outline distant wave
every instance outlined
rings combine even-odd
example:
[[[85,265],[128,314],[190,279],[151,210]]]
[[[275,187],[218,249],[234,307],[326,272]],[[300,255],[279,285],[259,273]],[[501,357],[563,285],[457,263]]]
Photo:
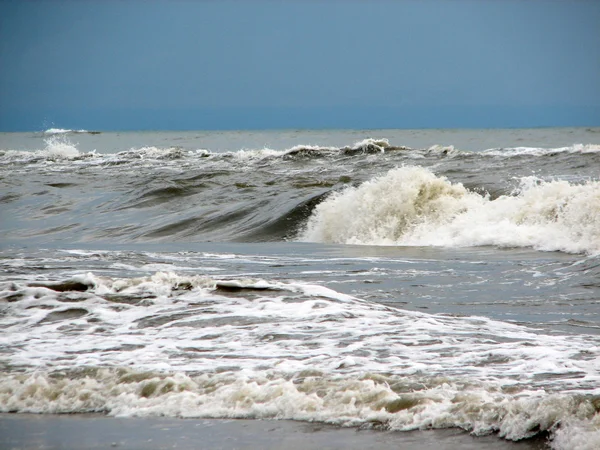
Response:
[[[543,181],[533,177],[522,178],[520,189],[512,195],[503,195],[493,200],[488,197],[468,190],[460,183],[453,184],[444,177],[438,177],[428,170],[420,167],[404,167],[391,170],[384,175],[332,195],[316,207],[300,240],[306,241],[369,245],[464,246],[532,247],[539,250],[600,254],[600,181],[591,181],[581,184],[572,184],[566,181]]]
[[[212,151],[206,148],[190,149],[175,146],[169,147],[143,146],[106,154],[100,150],[94,153],[94,157],[111,163],[118,160],[119,164],[144,160],[167,160],[207,158],[222,158],[247,163],[269,160],[298,161],[316,159],[361,157],[367,155],[390,155],[400,158],[418,159],[427,158],[481,158],[550,157],[558,155],[573,155],[584,154],[592,156],[600,153],[600,144],[578,144],[557,148],[520,147],[510,148],[496,148],[475,152],[460,150],[451,145],[434,145],[427,148],[413,148],[402,145],[390,144],[387,139],[377,138],[368,138],[347,146],[337,147],[310,145],[298,145],[287,149],[279,150],[267,148],[257,149],[243,149],[227,152]],[[46,145],[43,149],[31,151],[0,150],[0,159],[13,159],[20,162],[37,161],[46,157],[51,161],[61,157],[72,159],[82,155],[77,148],[77,144],[69,141],[68,134],[97,134],[101,132],[94,131],[51,128],[43,132],[46,137],[44,141]]]
[[[589,153],[600,153],[600,145],[594,144],[576,144],[564,147],[556,148],[521,147],[494,149],[489,149],[482,152],[483,155],[490,156],[502,156],[506,157],[523,156],[546,156],[564,153],[580,153],[584,154]]]
[[[67,129],[55,128],[49,128],[43,132],[44,134],[49,135],[73,134],[77,134],[77,133],[81,134],[85,133],[90,134],[98,134],[102,133],[99,131],[90,131],[82,129],[78,130]]]
[[[368,138],[357,142],[349,146],[339,147],[331,147],[311,145],[298,145],[288,149],[282,150],[275,150],[266,148],[262,149],[241,150],[230,154],[239,159],[248,160],[268,158],[281,158],[289,160],[302,159],[322,158],[330,156],[349,156],[369,154],[382,154],[386,152],[404,150],[413,150],[409,147],[405,146],[397,146],[391,145],[387,139],[380,139]]]

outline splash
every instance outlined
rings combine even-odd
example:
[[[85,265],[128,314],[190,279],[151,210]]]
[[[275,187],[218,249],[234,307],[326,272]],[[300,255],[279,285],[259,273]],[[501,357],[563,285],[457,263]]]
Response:
[[[75,144],[71,142],[65,137],[59,134],[48,138],[44,140],[46,147],[40,153],[45,156],[50,160],[55,159],[73,159],[78,157],[81,155]]]

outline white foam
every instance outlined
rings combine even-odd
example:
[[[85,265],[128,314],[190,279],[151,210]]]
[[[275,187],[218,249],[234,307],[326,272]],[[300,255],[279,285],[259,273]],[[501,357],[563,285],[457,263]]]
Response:
[[[188,375],[181,372],[170,374],[122,370],[88,370],[85,377],[52,377],[44,373],[0,377],[0,411],[47,413],[104,412],[117,416],[165,416],[191,418],[222,418],[287,419],[322,422],[345,426],[359,426],[378,423],[389,429],[406,431],[420,429],[458,427],[479,435],[495,433],[506,439],[517,440],[531,437],[541,430],[551,432],[552,447],[562,450],[572,449],[593,450],[599,431],[598,416],[590,399],[565,395],[545,395],[541,392],[523,392],[516,396],[503,392],[501,386],[476,384],[466,385],[449,380],[423,377],[399,377],[369,374],[358,376],[331,376],[313,370],[291,376],[275,372],[261,373]]]
[[[566,181],[543,181],[533,177],[523,178],[520,189],[513,195],[500,197],[494,200],[467,190],[459,183],[451,183],[444,177],[438,177],[428,170],[420,167],[401,167],[390,171],[386,174],[364,183],[357,188],[351,187],[340,193],[334,194],[316,207],[300,239],[304,241],[378,245],[454,246],[474,246],[489,245],[505,247],[532,247],[540,250],[595,254],[600,252],[600,181],[590,181],[580,184],[573,184]]]
[[[539,429],[553,431],[561,424],[556,436],[557,448],[566,448],[582,434],[593,437],[599,432],[591,395],[600,395],[600,340],[593,336],[547,336],[523,327],[479,317],[447,317],[398,310],[364,301],[322,286],[295,282],[277,282],[248,278],[217,278],[158,272],[150,277],[116,278],[86,273],[70,279],[90,287],[87,292],[62,293],[43,286],[34,287],[12,282],[0,285],[0,298],[15,297],[14,301],[3,304],[0,364],[23,368],[25,374],[0,374],[0,410],[44,413],[102,411],[117,415],[161,415],[191,417],[283,418],[355,425],[379,422],[392,429],[406,430],[433,427],[461,427],[478,434],[496,431],[508,439],[520,439],[534,434]]]
[[[76,303],[60,301],[61,294],[44,287],[21,287],[17,290],[20,300],[6,305],[12,312],[0,318],[0,325],[10,332],[0,337],[0,344],[7,348],[13,348],[19,364],[60,368],[85,365],[89,359],[98,359],[109,365],[122,364],[122,358],[135,360],[138,365],[151,369],[164,360],[164,352],[173,346],[197,346],[199,337],[213,333],[221,337],[206,341],[206,358],[171,358],[171,367],[187,370],[215,370],[215,361],[211,356],[233,353],[240,356],[234,363],[241,369],[255,369],[266,365],[274,369],[283,361],[291,362],[299,367],[326,370],[352,358],[360,370],[387,371],[409,375],[420,371],[475,375],[477,379],[492,381],[501,379],[510,384],[518,383],[522,379],[534,386],[535,373],[583,373],[583,378],[560,380],[560,387],[587,388],[600,381],[599,368],[588,360],[571,360],[582,348],[596,353],[598,342],[574,337],[567,339],[533,334],[525,328],[481,318],[452,318],[395,310],[372,304],[318,285],[274,282],[248,278],[218,280],[210,277],[180,275],[170,272],[157,272],[154,276],[134,278],[111,278],[89,274],[76,276],[71,280],[90,287],[89,292],[68,294],[81,297]],[[43,321],[50,313],[65,311],[77,307],[87,312],[72,319]],[[256,297],[252,300],[240,295],[229,297],[220,288],[250,289]],[[105,352],[101,350],[133,344],[142,346],[129,352]],[[58,329],[67,323],[81,329],[81,335],[64,334]],[[153,317],[170,318],[149,328],[138,325]],[[233,317],[251,323],[252,327],[225,326]],[[94,333],[95,323],[111,327],[112,333]],[[15,295],[14,284],[4,286],[2,296]],[[290,337],[272,342],[264,337],[273,334]],[[497,358],[503,362],[489,365],[480,363],[490,358]],[[553,382],[546,380],[543,385],[548,388]],[[119,302],[119,298],[138,300]],[[299,342],[294,336],[302,336]]]
[[[551,445],[554,449],[561,450],[597,450],[600,442],[600,413],[598,412],[590,419],[581,418],[585,413],[581,414],[576,412],[573,416],[565,418],[563,424],[555,431]]]
[[[287,151],[278,150],[267,148],[261,149],[244,149],[237,151],[228,153],[228,154],[238,160],[243,161],[248,161],[261,160],[266,158],[279,157],[285,155]]]

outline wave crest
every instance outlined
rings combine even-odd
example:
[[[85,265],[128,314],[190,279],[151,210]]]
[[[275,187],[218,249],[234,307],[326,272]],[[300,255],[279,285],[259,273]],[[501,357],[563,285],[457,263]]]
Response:
[[[195,418],[286,419],[327,423],[344,426],[364,426],[403,431],[432,428],[462,428],[477,436],[495,433],[508,440],[527,439],[544,432],[550,433],[551,447],[557,449],[576,448],[590,450],[594,448],[593,440],[598,434],[598,414],[594,405],[598,398],[579,395],[551,395],[541,398],[533,392],[522,393],[521,397],[505,393],[496,385],[471,385],[446,379],[421,377],[397,377],[373,374],[359,376],[331,376],[316,370],[290,374],[272,372],[241,375],[229,372],[221,374],[213,373],[193,374],[133,371],[125,368],[109,369],[88,368],[58,377],[45,373],[5,376],[0,379],[0,412],[64,413],[103,412],[116,416],[159,416]]]
[[[520,189],[512,195],[505,195],[492,200],[488,196],[469,191],[461,183],[453,184],[444,177],[438,177],[428,170],[420,167],[403,167],[391,170],[387,174],[332,196],[316,207],[300,239],[307,241],[376,245],[457,246],[463,247],[489,245],[504,247],[532,247],[540,250],[595,254],[600,252],[600,181],[589,181],[583,184],[572,184],[566,181],[543,181],[532,176],[522,179]]]

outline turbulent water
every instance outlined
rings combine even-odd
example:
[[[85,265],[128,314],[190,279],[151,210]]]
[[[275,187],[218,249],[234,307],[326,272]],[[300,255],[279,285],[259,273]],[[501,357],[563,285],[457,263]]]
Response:
[[[493,433],[512,441],[545,435],[551,448],[596,450],[600,443],[600,128],[515,130],[436,130],[99,133],[82,130],[50,129],[43,133],[0,133],[0,411],[51,413],[102,412],[122,416],[277,418],[399,430],[458,427],[477,435]]]

